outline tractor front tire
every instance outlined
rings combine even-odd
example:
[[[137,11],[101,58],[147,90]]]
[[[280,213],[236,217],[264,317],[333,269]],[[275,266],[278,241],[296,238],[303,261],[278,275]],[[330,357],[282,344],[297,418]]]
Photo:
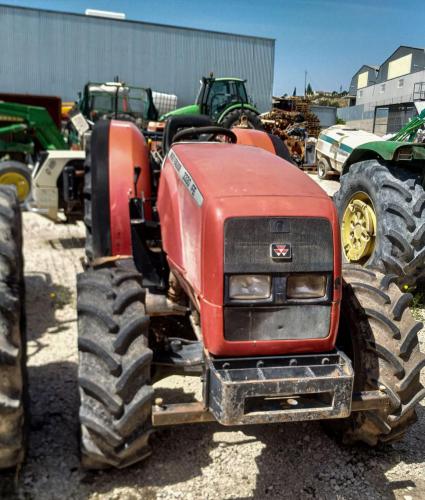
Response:
[[[419,175],[399,167],[386,165],[376,160],[369,160],[352,165],[349,171],[340,178],[341,186],[334,199],[337,206],[341,225],[343,256],[345,261],[377,268],[386,273],[397,274],[399,287],[409,287],[425,274],[425,190],[420,181]]]
[[[0,469],[14,468],[24,461],[26,444],[25,433],[26,383],[26,352],[23,267],[22,246],[21,217],[19,204],[14,187],[10,186],[0,186]]]
[[[337,344],[351,358],[355,372],[354,385],[354,392],[367,391],[380,391],[389,397],[390,405],[386,409],[353,412],[349,418],[328,423],[346,444],[364,442],[372,446],[382,443],[390,443],[401,439],[409,428],[416,420],[415,406],[425,397],[425,390],[420,382],[420,372],[425,366],[425,356],[420,352],[418,344],[418,333],[424,325],[415,321],[408,306],[412,299],[411,294],[403,294],[394,282],[396,276],[384,275],[379,272],[350,264],[343,268],[343,295],[339,334]]]
[[[31,192],[32,178],[31,171],[26,164],[18,161],[6,160],[0,162],[0,185],[14,185],[16,189],[17,195],[20,203],[24,203],[28,198]]]
[[[141,285],[141,276],[128,261],[89,270],[77,276],[77,292],[79,368],[78,376],[80,399],[81,451],[83,468],[98,469],[111,467],[122,468],[142,460],[150,454],[149,437],[151,433],[150,421],[153,395],[153,389],[150,383],[152,352],[148,346],[149,317],[145,314],[145,291]]]
[[[264,130],[262,123],[258,115],[252,111],[247,109],[240,108],[235,110],[231,111],[225,115],[218,125],[220,125],[226,128],[238,127],[255,129],[260,130]]]

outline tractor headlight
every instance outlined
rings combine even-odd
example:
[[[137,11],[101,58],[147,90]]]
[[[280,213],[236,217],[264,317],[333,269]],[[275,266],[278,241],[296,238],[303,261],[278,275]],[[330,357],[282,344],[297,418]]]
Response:
[[[229,296],[231,299],[244,300],[266,299],[270,297],[271,291],[271,280],[270,276],[264,275],[234,275],[229,277]]]
[[[325,296],[327,280],[325,275],[315,274],[300,274],[289,276],[287,280],[287,298],[292,299],[297,299],[320,298]]]

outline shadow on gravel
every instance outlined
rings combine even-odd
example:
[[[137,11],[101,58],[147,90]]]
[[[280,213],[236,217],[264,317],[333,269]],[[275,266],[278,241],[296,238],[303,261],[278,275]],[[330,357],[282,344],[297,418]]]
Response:
[[[28,367],[30,400],[30,421],[27,460],[20,479],[19,493],[26,498],[68,498],[80,490],[79,478],[78,433],[78,410],[79,400],[77,388],[77,363],[59,362]],[[50,492],[50,496],[42,496],[41,489]]]
[[[15,470],[9,471],[0,471],[0,499],[15,500],[19,500],[19,488],[18,486],[19,482]]]
[[[65,238],[51,239],[47,240],[51,247],[57,250],[68,250],[72,249],[83,248],[85,244],[85,237],[68,237],[70,238]]]
[[[66,329],[66,322],[60,321],[56,318],[56,311],[63,308],[73,300],[73,294],[70,288],[58,284],[52,283],[50,274],[46,273],[32,273],[25,275],[26,297],[27,333],[27,337],[28,341],[35,341],[48,330],[51,333],[58,333]]]
[[[425,498],[425,484],[418,484],[419,468],[414,476],[410,471],[425,462],[425,408],[419,407],[417,424],[400,444],[372,449],[365,447],[343,447],[326,435],[318,423],[294,423],[228,428],[215,424],[191,425],[160,430],[152,437],[153,455],[145,461],[127,469],[85,473],[79,469],[77,367],[75,363],[63,362],[30,367],[30,390],[32,413],[29,456],[20,481],[19,498],[52,498],[47,493],[62,492],[57,498],[87,498],[93,494],[109,496],[117,489],[123,488],[122,498],[138,498],[155,499],[161,490],[173,491],[174,485],[191,480],[197,480],[196,490],[205,486],[205,493],[221,493],[220,483],[233,484],[233,477],[238,477],[232,498],[275,499],[335,498],[354,499],[370,498],[393,499],[409,495],[415,498]],[[158,394],[166,401],[176,400],[187,401],[194,395],[178,389],[161,388]],[[255,489],[249,497],[238,496],[237,485],[252,478],[255,473]],[[257,441],[264,445],[254,454],[246,451],[250,444]],[[0,498],[13,498],[13,483],[10,478],[8,496],[0,491]],[[391,479],[391,472],[401,461],[403,465]],[[248,454],[245,461],[238,461],[244,453]],[[6,488],[1,476],[2,487]],[[175,486],[177,492],[182,486]]]
[[[233,469],[230,461],[217,474],[217,463],[226,458],[226,449],[241,446],[257,441],[265,445],[259,455],[254,458],[256,467],[256,488],[249,497],[237,496],[237,488],[232,497],[240,500],[248,498],[259,500],[285,498],[295,499],[316,498],[332,499],[336,498],[353,499],[365,498],[394,499],[413,494],[413,498],[425,498],[425,484],[418,484],[417,473],[414,479],[409,478],[409,469],[425,462],[425,434],[419,426],[408,435],[400,450],[396,447],[401,445],[370,448],[365,446],[347,447],[339,444],[324,432],[319,423],[294,423],[228,428],[215,424],[208,424],[178,427],[157,432],[152,441],[154,454],[144,462],[122,471],[92,473],[86,476],[87,493],[109,494],[115,488],[132,488],[149,498],[156,498],[157,489],[168,488],[172,491],[174,485],[198,477],[205,484],[206,494],[215,490],[208,485],[210,480],[232,482],[232,474],[243,474],[240,464]],[[385,475],[401,462],[405,462],[403,471],[398,470],[394,482]],[[239,431],[244,435],[239,435],[236,442],[226,438],[218,439],[215,434],[219,432],[221,436]],[[424,424],[425,412],[422,406],[419,410],[420,423]],[[214,462],[215,472],[208,475],[209,466]],[[252,467],[248,466],[245,474],[252,474]],[[417,444],[411,441],[417,437]]]

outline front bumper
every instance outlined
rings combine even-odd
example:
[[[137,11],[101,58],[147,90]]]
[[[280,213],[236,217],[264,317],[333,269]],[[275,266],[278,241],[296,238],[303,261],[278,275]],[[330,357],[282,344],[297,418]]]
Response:
[[[224,425],[237,425],[340,418],[348,417],[351,411],[354,372],[349,358],[343,352],[338,351],[328,354],[303,355],[256,358],[235,358],[221,359],[206,357],[206,382],[204,388],[204,397],[205,405],[218,422]]]

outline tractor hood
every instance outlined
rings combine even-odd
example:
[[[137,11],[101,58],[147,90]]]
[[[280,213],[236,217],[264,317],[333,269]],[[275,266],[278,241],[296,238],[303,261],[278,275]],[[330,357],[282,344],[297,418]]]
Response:
[[[191,104],[193,105],[190,105],[178,108],[163,115],[158,120],[163,121],[170,117],[174,116],[191,115],[199,115],[200,113],[200,109],[199,105],[195,104]]]
[[[201,246],[211,239],[210,243],[220,255],[221,264],[223,259],[222,253],[225,220],[236,217],[313,217],[326,219],[336,224],[336,211],[330,198],[311,178],[295,166],[273,154],[258,147],[220,143],[192,143],[176,143],[171,149],[163,165],[159,188],[157,205],[162,227],[163,247],[168,257],[179,269],[198,293],[205,293],[204,285],[201,281],[201,259],[208,258],[211,252],[203,252]],[[213,268],[220,273],[220,266],[217,261]]]
[[[217,199],[235,197],[292,197],[296,200],[302,197],[318,197],[328,201],[328,196],[314,181],[295,166],[275,155],[258,147],[243,145],[235,145],[224,143],[182,143],[174,145],[168,157],[175,163],[179,162],[189,172],[199,191],[208,204],[218,203]],[[306,202],[301,200],[294,203],[302,205]]]
[[[333,272],[336,280],[340,275],[340,240],[337,214],[333,202],[316,183],[295,166],[259,147],[221,143],[192,143],[176,143],[171,149],[163,164],[158,193],[157,206],[161,225],[162,245],[172,272],[176,274],[201,313],[206,348],[216,354],[232,354],[234,343],[225,341],[222,333],[225,276],[234,273],[248,273]],[[287,260],[273,260],[272,248],[283,246],[291,251]],[[325,351],[332,348],[332,337],[311,340],[319,343],[313,347]],[[264,347],[263,353],[272,353],[281,348],[271,343]],[[337,319],[334,307],[332,325]],[[314,348],[306,343],[303,349]]]

